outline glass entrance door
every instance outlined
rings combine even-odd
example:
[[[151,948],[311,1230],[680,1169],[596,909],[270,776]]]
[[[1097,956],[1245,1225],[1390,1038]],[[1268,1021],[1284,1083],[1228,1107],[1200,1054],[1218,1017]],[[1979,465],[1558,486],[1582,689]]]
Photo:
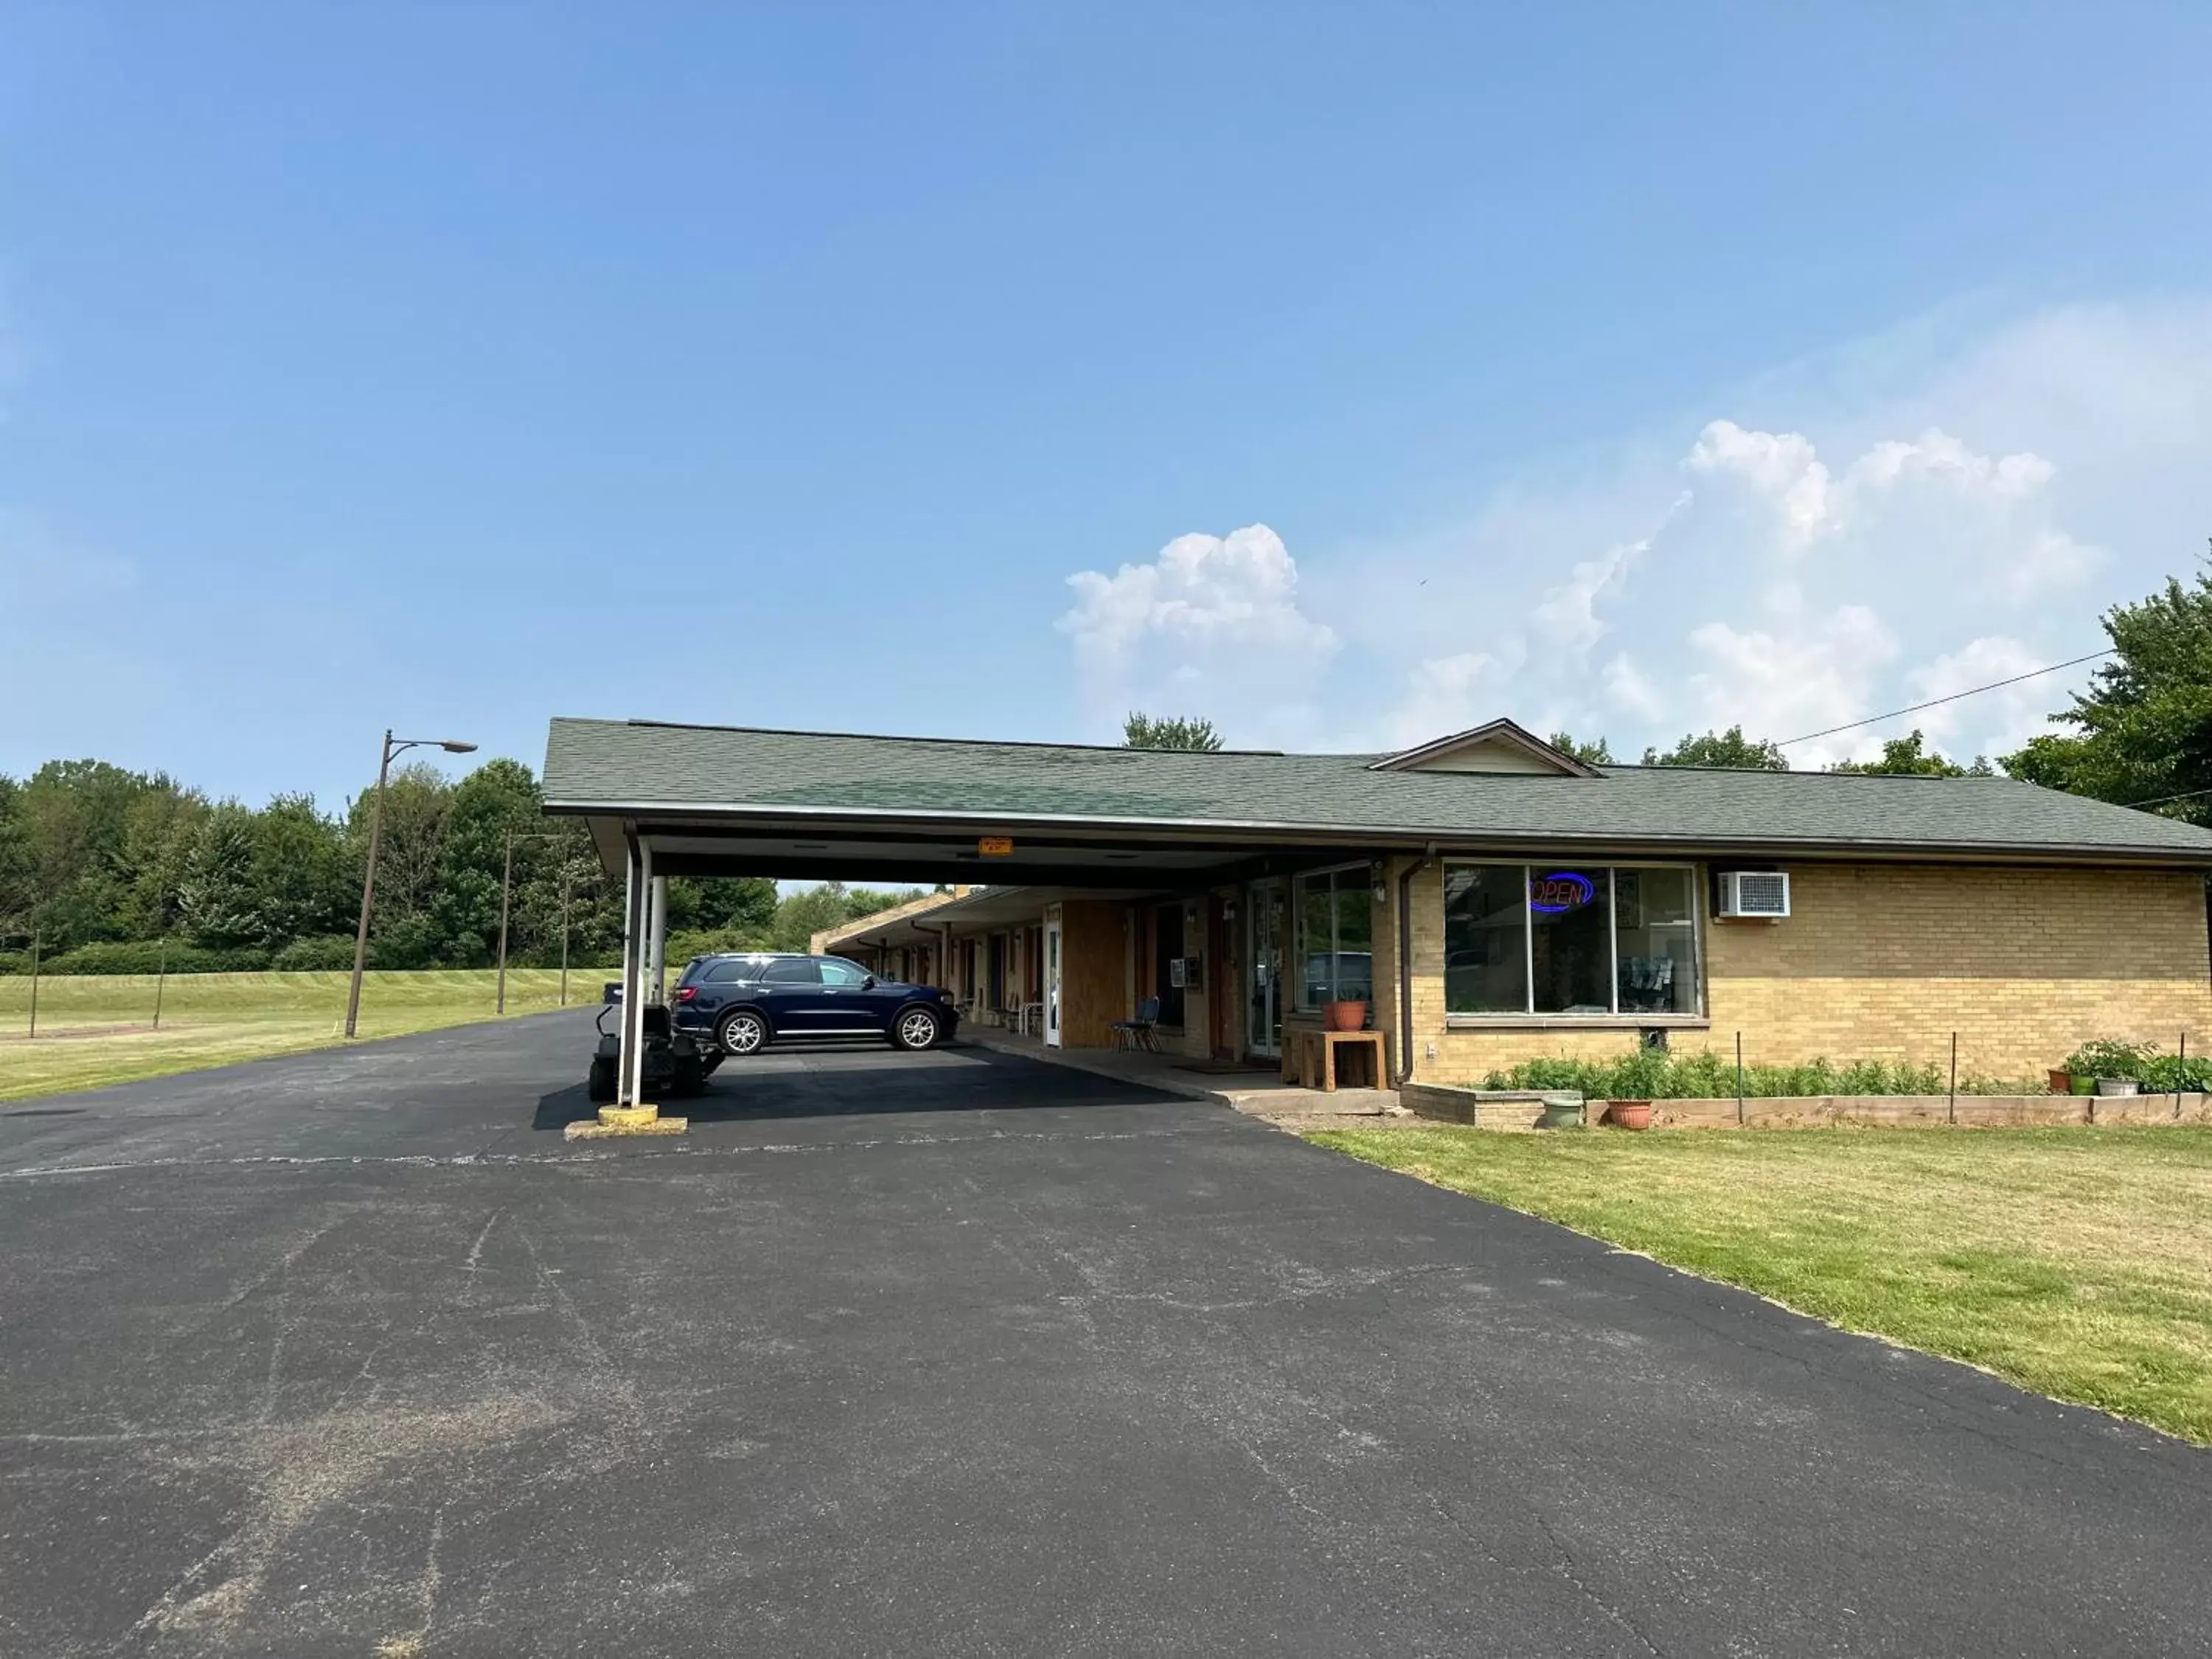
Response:
[[[1048,919],[1043,930],[1043,1038],[1047,1046],[1062,1046],[1061,1026],[1061,963],[1062,925],[1057,915]]]
[[[1279,1056],[1283,1007],[1281,994],[1282,949],[1285,889],[1280,879],[1253,883],[1249,895],[1247,969],[1248,990],[1248,1048],[1254,1054]]]

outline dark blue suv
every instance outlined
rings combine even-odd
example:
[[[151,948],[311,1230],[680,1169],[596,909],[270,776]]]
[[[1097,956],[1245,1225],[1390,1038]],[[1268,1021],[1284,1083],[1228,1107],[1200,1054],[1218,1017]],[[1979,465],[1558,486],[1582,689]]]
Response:
[[[696,957],[687,963],[670,1000],[673,1024],[678,1031],[708,1034],[730,1055],[750,1054],[779,1038],[873,1036],[908,1050],[927,1049],[951,1039],[957,1026],[958,1011],[945,991],[878,978],[858,964],[840,957],[766,953]]]

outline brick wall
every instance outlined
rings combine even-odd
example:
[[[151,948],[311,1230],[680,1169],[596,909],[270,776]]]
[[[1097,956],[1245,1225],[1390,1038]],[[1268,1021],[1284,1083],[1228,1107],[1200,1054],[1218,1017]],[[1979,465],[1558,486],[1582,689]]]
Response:
[[[2191,1051],[2212,1054],[2212,968],[2203,880],[2189,872],[1885,865],[1791,865],[1793,916],[1778,922],[1707,920],[1704,930],[1710,1027],[1672,1030],[1669,1044],[1680,1053],[1709,1047],[1731,1054],[1740,1030],[1747,1062],[1880,1059],[1948,1063],[1951,1033],[1958,1032],[1961,1073],[2033,1077],[2089,1036],[2154,1041],[2169,1051],[2185,1030]],[[1471,1082],[1492,1067],[1540,1055],[1613,1056],[1633,1048],[1634,1029],[1554,1026],[1448,1030],[1443,1003],[1441,866],[1419,873],[1413,886],[1414,1075],[1435,1081]]]

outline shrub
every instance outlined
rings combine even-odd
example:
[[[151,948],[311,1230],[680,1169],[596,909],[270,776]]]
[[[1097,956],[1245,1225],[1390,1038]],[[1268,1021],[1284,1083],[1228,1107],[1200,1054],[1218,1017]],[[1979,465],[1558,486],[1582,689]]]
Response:
[[[41,957],[41,974],[96,975],[153,974],[163,969],[163,947],[161,940],[94,942],[58,955]],[[270,966],[270,953],[255,946],[218,949],[173,943],[167,947],[166,970],[172,974],[263,971]],[[11,971],[27,973],[30,970],[27,952],[21,954]]]
[[[1717,1053],[1703,1052],[1682,1055],[1640,1052],[1613,1060],[1584,1060],[1559,1058],[1535,1059],[1488,1074],[1486,1087],[1519,1090],[1576,1090],[1593,1098],[1725,1098],[1735,1096],[1738,1079],[1734,1063]],[[1747,1097],[1766,1098],[1834,1095],[1919,1095],[1945,1093],[1947,1076],[1937,1066],[1876,1060],[1853,1061],[1839,1066],[1819,1058],[1798,1065],[1755,1065],[1744,1067],[1741,1089]]]
[[[276,951],[270,962],[271,968],[283,971],[349,971],[353,965],[356,940],[350,935],[331,934],[298,939]],[[376,952],[373,941],[368,956],[368,966],[376,965]]]
[[[2212,1092],[2212,1061],[2193,1056],[2185,1059],[2179,1056],[2153,1054],[2146,1059],[2139,1081],[2145,1089],[2154,1093]]]

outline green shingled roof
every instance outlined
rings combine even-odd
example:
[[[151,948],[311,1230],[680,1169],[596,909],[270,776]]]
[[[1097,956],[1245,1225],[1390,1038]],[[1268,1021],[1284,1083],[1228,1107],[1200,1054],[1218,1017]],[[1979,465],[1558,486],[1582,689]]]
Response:
[[[1018,823],[1070,818],[1260,828],[1455,842],[1529,840],[1803,847],[2100,854],[2212,866],[2212,832],[2150,814],[2052,792],[2016,781],[1607,766],[1598,778],[1370,770],[1381,755],[1166,751],[560,719],[550,725],[544,779],[548,805],[557,810],[700,809],[702,812],[860,811]]]

